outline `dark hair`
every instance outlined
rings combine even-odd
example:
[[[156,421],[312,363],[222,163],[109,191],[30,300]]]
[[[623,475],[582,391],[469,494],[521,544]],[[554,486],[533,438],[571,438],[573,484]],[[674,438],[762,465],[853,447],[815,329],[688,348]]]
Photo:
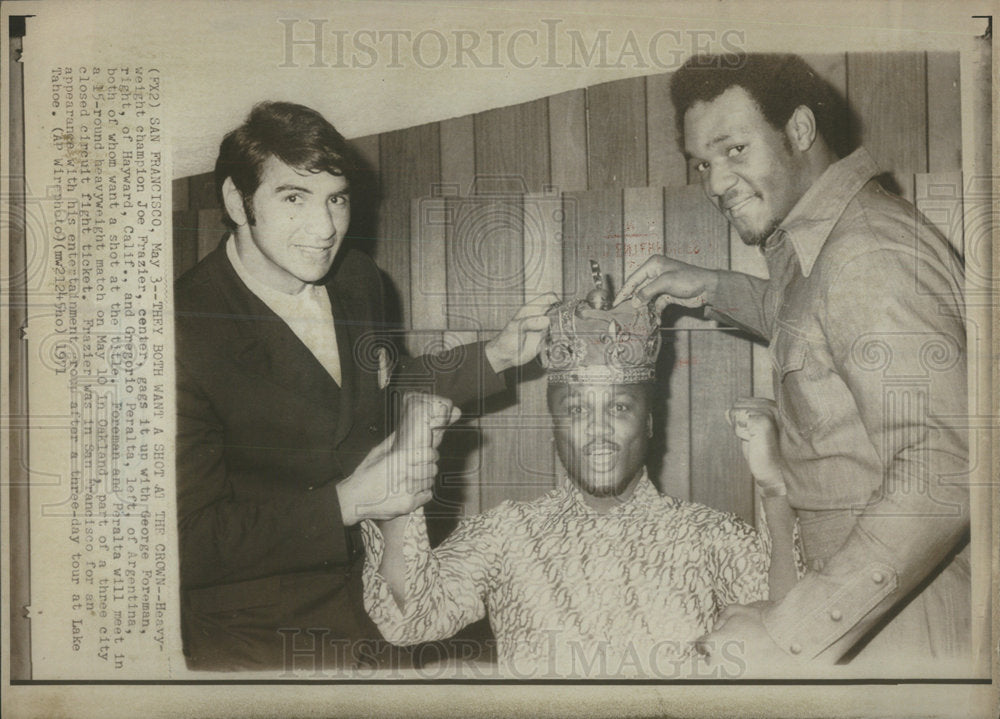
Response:
[[[694,103],[712,101],[730,87],[739,86],[749,93],[769,123],[781,131],[796,108],[803,105],[809,107],[815,116],[818,132],[838,157],[843,157],[853,149],[847,105],[835,88],[817,74],[801,57],[791,54],[741,54],[737,55],[698,55],[690,57],[673,76],[670,88],[679,138],[683,137],[684,114]]]
[[[268,157],[273,156],[290,166],[299,170],[344,175],[350,185],[356,173],[356,160],[352,149],[342,135],[317,111],[298,104],[283,102],[262,102],[255,105],[242,125],[227,134],[221,143],[214,174],[216,192],[221,207],[225,207],[221,189],[226,178],[231,178],[242,196],[249,220],[253,224],[253,215],[249,200],[260,184],[263,165]],[[223,220],[231,230],[237,226],[224,211]]]

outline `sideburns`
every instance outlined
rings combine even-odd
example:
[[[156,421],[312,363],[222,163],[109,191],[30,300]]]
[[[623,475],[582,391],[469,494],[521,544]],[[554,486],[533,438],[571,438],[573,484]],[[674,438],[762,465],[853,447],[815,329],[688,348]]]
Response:
[[[255,216],[252,204],[252,198],[248,199],[241,194],[241,197],[244,210],[248,225],[253,227],[255,224]]]

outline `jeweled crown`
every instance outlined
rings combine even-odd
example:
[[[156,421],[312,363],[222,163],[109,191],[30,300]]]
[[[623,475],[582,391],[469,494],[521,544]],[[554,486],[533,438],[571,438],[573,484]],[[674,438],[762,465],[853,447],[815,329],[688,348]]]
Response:
[[[571,300],[553,305],[547,313],[550,320],[549,334],[540,356],[550,383],[611,384],[636,384],[651,381],[655,376],[655,365],[660,346],[659,322],[650,303],[637,307],[627,301],[613,309],[605,309],[610,305],[605,296],[598,298],[593,291],[587,300]]]

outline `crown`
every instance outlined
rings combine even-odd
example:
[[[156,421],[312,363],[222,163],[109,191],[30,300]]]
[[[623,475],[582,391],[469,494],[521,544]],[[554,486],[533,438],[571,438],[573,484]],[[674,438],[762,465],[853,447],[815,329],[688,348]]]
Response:
[[[540,356],[550,383],[615,384],[638,384],[654,379],[656,359],[661,345],[658,319],[650,304],[635,306],[628,301],[611,310],[606,296],[598,297],[593,290],[586,300],[571,300],[553,305],[546,314],[550,320],[549,334]]]

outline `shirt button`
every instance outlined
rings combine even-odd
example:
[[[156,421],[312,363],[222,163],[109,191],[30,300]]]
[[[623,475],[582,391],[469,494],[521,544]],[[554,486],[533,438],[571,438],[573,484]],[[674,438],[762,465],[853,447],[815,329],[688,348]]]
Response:
[[[883,573],[876,571],[871,576],[872,581],[877,584],[884,582],[884,577]]]
[[[802,649],[801,645],[797,643],[790,644],[789,650],[792,654],[797,655],[801,653]]]
[[[840,610],[835,609],[830,612],[830,617],[834,622],[838,622],[842,620],[843,616]]]
[[[313,485],[309,485],[307,488],[307,491],[312,491],[314,490],[314,486]]]

